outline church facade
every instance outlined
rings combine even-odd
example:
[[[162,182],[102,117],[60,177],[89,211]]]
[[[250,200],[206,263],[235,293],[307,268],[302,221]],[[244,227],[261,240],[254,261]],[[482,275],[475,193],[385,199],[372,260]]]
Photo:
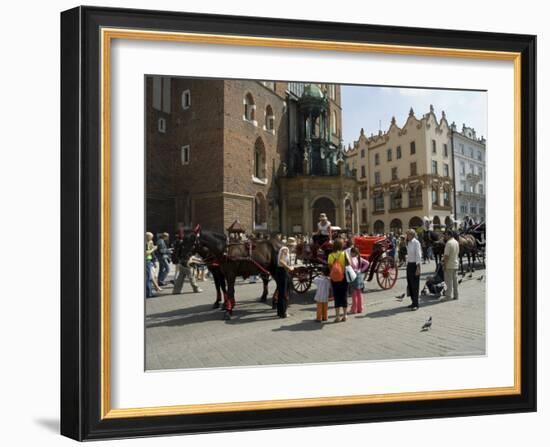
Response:
[[[342,113],[339,85],[261,81],[201,79],[152,76],[146,78],[146,229],[153,232],[174,231],[179,227],[200,224],[204,228],[222,232],[236,219],[250,233],[312,233],[320,212],[326,212],[335,224],[353,229],[357,189],[355,176],[345,168],[341,139],[342,131]]]

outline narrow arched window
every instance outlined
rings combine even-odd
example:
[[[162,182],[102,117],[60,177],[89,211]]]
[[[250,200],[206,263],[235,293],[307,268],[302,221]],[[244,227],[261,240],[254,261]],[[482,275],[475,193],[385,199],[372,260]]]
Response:
[[[245,95],[244,102],[244,118],[249,121],[255,121],[255,114],[256,106],[253,98],[251,94],[249,93]]]
[[[263,180],[267,178],[266,169],[266,152],[264,144],[262,140],[259,137],[256,141],[254,148],[254,176],[256,179]]]
[[[274,122],[275,119],[272,108],[269,104],[266,108],[265,115],[265,129],[269,131],[273,131],[275,127],[275,123]]]
[[[260,192],[258,192],[255,197],[254,202],[254,230],[267,230],[267,216],[268,212],[267,207],[267,201],[264,195]]]
[[[337,133],[337,116],[335,111],[333,111],[331,115],[331,131],[333,135],[336,135]]]

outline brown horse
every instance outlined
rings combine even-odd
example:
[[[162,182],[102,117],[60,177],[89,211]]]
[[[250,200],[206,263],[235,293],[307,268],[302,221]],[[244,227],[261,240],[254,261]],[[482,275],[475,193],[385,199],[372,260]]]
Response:
[[[254,275],[259,275],[262,279],[264,287],[260,301],[266,301],[268,293],[268,283],[270,275],[274,274],[276,254],[282,245],[278,240],[255,240],[236,242],[228,244],[224,234],[203,230],[198,226],[183,237],[185,248],[191,253],[201,255],[207,265],[217,265],[227,283],[227,293],[223,294],[225,311],[224,319],[230,319],[235,305],[235,282],[237,277],[241,276],[245,278]],[[218,294],[214,307],[219,307],[220,295]]]
[[[463,263],[463,257],[466,256],[468,261],[468,272],[474,272],[473,264],[478,254],[478,247],[477,242],[474,236],[467,234],[462,234],[458,235],[459,249],[459,254],[461,273],[464,274]]]

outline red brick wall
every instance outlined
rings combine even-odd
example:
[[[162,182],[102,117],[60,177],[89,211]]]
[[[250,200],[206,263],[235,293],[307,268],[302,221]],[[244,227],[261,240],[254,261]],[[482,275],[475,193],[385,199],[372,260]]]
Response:
[[[225,88],[224,125],[225,131],[224,138],[224,191],[254,197],[258,192],[262,192],[268,201],[268,223],[270,219],[269,214],[270,207],[269,202],[274,192],[273,172],[279,169],[281,161],[285,161],[288,144],[288,136],[287,115],[284,100],[279,96],[287,87],[276,84],[277,94],[256,81],[225,81]],[[255,184],[252,179],[254,172],[254,151],[256,142],[260,137],[265,149],[267,185]],[[252,223],[244,225],[244,219],[252,220],[253,216],[253,200],[251,199],[245,204],[226,199],[225,215],[236,215],[230,210],[231,206],[238,206],[239,215],[243,215],[241,222],[249,232],[253,231]],[[244,112],[243,99],[247,93],[252,94],[256,108],[255,118],[257,122],[257,126],[243,119]],[[268,104],[272,107],[275,118],[275,133],[264,130],[265,120],[265,111]]]

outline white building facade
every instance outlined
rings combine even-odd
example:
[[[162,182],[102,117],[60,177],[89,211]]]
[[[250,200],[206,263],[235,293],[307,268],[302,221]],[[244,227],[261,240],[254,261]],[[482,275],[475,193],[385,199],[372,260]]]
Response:
[[[456,218],[459,224],[463,221],[466,216],[470,217],[476,222],[484,222],[486,218],[486,141],[484,137],[478,138],[475,129],[468,127],[463,124],[461,131],[458,131],[454,121],[451,126],[455,173],[454,171],[455,184]]]

